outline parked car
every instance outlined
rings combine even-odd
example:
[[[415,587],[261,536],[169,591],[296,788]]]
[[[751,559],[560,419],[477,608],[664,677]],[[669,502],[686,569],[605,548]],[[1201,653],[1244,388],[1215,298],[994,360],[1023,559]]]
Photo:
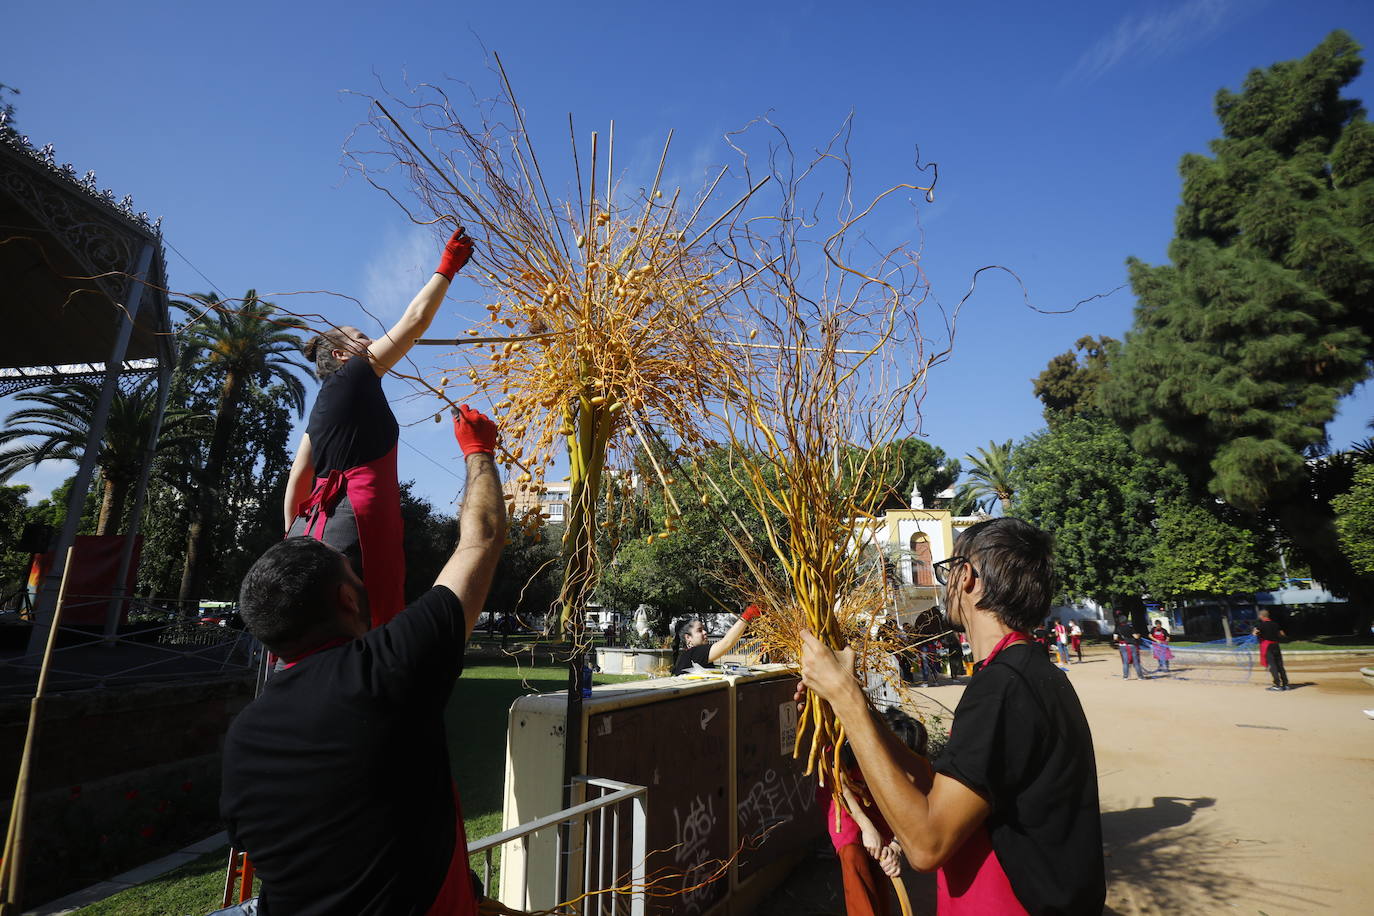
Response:
[[[230,627],[242,630],[242,622],[235,604],[228,602],[202,602],[199,607],[196,622],[199,626]]]

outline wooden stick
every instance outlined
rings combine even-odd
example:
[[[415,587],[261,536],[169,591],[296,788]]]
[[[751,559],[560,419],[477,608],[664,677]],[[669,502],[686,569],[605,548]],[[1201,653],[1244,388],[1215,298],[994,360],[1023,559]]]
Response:
[[[903,881],[900,876],[892,876],[891,881],[897,894],[902,916],[912,916],[912,911],[910,901]]]
[[[3,858],[0,862],[0,916],[17,916],[22,910],[22,872],[30,777],[34,749],[50,665],[65,599],[74,548],[69,548],[65,559],[64,570],[56,606],[55,606],[31,708],[6,837]]]

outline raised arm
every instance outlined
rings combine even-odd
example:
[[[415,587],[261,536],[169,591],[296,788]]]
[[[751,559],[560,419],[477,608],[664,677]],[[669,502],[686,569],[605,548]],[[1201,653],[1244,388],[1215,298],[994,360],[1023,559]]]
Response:
[[[718,642],[712,643],[708,651],[708,661],[713,664],[730,651],[740,639],[751,621],[761,615],[760,609],[754,605],[750,605]]]
[[[449,588],[461,601],[465,619],[465,638],[470,635],[483,609],[506,538],[506,510],[494,457],[497,435],[495,424],[482,414],[463,405],[454,417],[455,435],[463,451],[467,467],[467,474],[460,521],[460,536],[457,548],[436,579],[435,584]]]
[[[313,453],[308,433],[302,435],[301,442],[291,467],[285,492],[284,511],[284,532],[289,532],[296,518],[299,505],[309,495],[313,485],[314,473]]]
[[[454,275],[471,257],[473,245],[461,226],[451,237],[446,245],[439,265],[433,275],[411,302],[402,316],[382,337],[371,342],[368,348],[375,372],[381,377],[409,352],[415,340],[427,330],[450,285]]]

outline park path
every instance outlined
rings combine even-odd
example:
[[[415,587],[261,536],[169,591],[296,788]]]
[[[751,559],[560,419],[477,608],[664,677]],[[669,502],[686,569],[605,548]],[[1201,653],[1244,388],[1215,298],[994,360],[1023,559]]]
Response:
[[[1267,692],[1268,674],[1257,667],[1248,672],[1210,668],[1179,672],[1179,676],[1123,680],[1118,655],[1107,646],[1087,648],[1083,664],[1071,664],[1069,676],[1083,703],[1094,734],[1108,871],[1108,912],[1127,915],[1166,913],[1364,914],[1374,906],[1374,870],[1369,832],[1374,825],[1374,722],[1361,713],[1374,706],[1374,692],[1359,678],[1359,666],[1374,664],[1374,657],[1288,661],[1289,678],[1297,690]],[[943,686],[920,691],[953,709],[963,687]]]

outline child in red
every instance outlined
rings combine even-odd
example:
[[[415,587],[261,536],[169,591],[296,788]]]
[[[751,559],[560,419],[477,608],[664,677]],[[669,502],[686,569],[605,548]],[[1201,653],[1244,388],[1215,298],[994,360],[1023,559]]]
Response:
[[[867,806],[857,796],[865,793],[862,774],[847,744],[841,750],[841,759],[850,780],[858,790],[846,789],[843,794],[848,810],[838,804],[833,793],[824,788],[817,790],[828,798],[827,829],[841,865],[846,912],[850,916],[889,916],[889,888],[885,877],[901,874],[892,832],[877,807],[870,802]],[[925,754],[927,735],[921,723],[897,709],[888,709],[883,714],[889,725],[904,742],[921,756]]]

